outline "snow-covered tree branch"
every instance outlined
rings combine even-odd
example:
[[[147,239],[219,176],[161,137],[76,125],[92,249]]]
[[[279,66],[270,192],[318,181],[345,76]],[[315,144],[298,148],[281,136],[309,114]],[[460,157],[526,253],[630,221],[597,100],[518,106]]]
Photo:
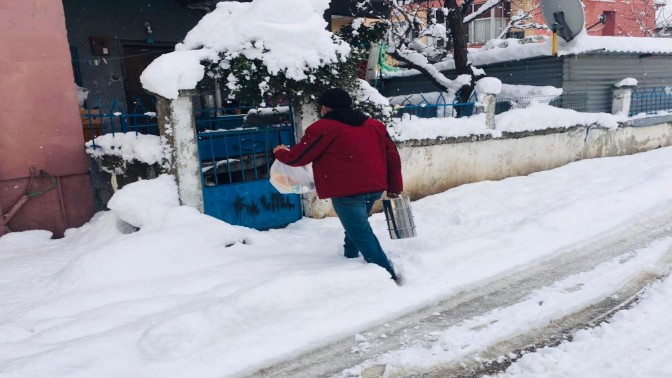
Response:
[[[497,38],[500,39],[504,38],[508,32],[512,29],[526,30],[531,29],[547,30],[549,28],[544,24],[540,24],[535,21],[533,16],[535,12],[539,9],[539,3],[527,11],[523,11],[522,9],[519,9],[517,14],[511,17],[511,19],[504,28],[501,32]]]

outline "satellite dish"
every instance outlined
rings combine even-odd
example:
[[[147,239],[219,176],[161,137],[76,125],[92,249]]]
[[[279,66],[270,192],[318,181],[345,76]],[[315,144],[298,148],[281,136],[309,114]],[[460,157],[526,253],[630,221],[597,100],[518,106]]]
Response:
[[[547,25],[550,29],[567,42],[571,41],[575,36],[579,34],[584,27],[585,20],[583,8],[580,0],[541,0],[541,6],[542,14]]]

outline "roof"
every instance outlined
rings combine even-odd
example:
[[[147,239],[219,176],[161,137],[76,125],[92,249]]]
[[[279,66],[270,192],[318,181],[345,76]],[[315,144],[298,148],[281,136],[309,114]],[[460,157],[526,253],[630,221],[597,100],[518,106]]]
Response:
[[[590,36],[584,32],[568,43],[558,43],[557,50],[559,56],[590,54],[629,54],[652,55],[672,55],[672,41],[668,38],[630,37]],[[474,66],[478,67],[502,62],[522,60],[547,56],[551,56],[552,44],[550,39],[537,43],[529,43],[521,44],[519,39],[508,39],[504,40],[491,40],[483,47],[476,49],[469,49],[469,60]],[[435,64],[436,68],[442,71],[455,69],[454,61],[449,60]],[[399,72],[386,74],[386,77],[409,76],[420,74],[417,70],[403,70]]]

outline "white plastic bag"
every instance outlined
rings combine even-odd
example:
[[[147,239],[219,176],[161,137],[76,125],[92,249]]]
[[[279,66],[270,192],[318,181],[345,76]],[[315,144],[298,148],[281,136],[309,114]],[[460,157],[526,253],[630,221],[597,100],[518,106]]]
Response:
[[[270,169],[270,182],[281,194],[301,194],[310,192],[315,190],[314,180],[311,174],[303,167],[293,167],[285,164],[276,159]]]

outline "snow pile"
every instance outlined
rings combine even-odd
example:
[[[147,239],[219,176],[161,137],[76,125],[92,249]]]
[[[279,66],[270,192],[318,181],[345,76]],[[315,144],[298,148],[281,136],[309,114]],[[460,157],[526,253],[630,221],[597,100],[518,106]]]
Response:
[[[475,88],[476,92],[480,94],[489,94],[496,95],[500,93],[502,89],[502,83],[499,79],[491,77],[486,77],[477,81]]]
[[[485,127],[485,114],[480,114],[468,117],[456,118],[452,117],[438,118],[421,118],[405,114],[396,124],[395,131],[391,136],[396,141],[422,140],[429,139],[436,139],[456,137],[464,137],[472,135],[489,135],[492,131]],[[452,108],[448,107],[446,111],[450,113]],[[443,108],[438,110],[442,112]]]
[[[173,177],[168,175],[162,175],[156,179],[140,181],[127,185],[124,190],[116,192],[109,201],[107,207],[114,212],[119,218],[135,227],[141,228],[147,225],[155,225],[159,224],[164,215],[171,209],[179,206],[179,199],[177,193],[177,186]]]
[[[176,45],[176,51],[162,56],[151,63],[143,73],[140,79],[145,89],[169,99],[177,98],[179,90],[193,89],[203,77],[205,68],[200,62],[206,60],[218,63],[222,52],[224,60],[220,64],[228,64],[227,60],[242,55],[249,59],[259,59],[266,67],[270,75],[275,75],[283,71],[288,78],[302,80],[307,78],[306,71],[334,62],[349,54],[350,48],[347,44],[334,42],[323,17],[324,12],[329,6],[329,0],[256,0],[250,3],[228,2],[219,2],[215,10],[202,18],[199,22],[186,36],[183,43]]]
[[[207,49],[199,49],[201,50],[176,51],[160,56],[153,61],[143,72],[140,77],[141,84],[145,90],[169,99],[177,99],[180,90],[194,89],[198,83],[205,77],[205,68],[200,62],[208,60],[214,62],[218,61],[219,57],[215,50]]]
[[[159,136],[140,134],[132,132],[122,133],[107,134],[97,137],[92,141],[85,142],[86,152],[93,157],[101,157],[105,155],[118,156],[127,161],[135,160],[152,165],[162,161],[163,151]]]

